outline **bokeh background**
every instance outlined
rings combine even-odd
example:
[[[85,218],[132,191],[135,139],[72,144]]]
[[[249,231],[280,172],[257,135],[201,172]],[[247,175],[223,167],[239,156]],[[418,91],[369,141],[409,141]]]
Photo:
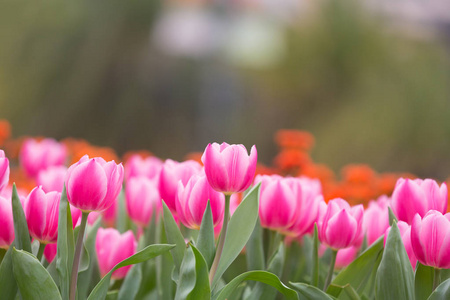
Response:
[[[311,153],[314,161],[326,164],[336,172],[349,163],[367,163],[380,172],[408,172],[421,176],[445,180],[450,174],[450,4],[444,0],[415,1],[409,0],[326,0],[316,1],[302,0],[144,1],[140,0],[82,1],[17,1],[5,0],[0,11],[0,117],[10,121],[14,135],[50,136],[60,140],[67,137],[83,138],[96,145],[111,147],[121,154],[129,150],[147,149],[162,158],[183,159],[188,152],[202,151],[209,141],[242,143],[248,146],[256,144],[261,162],[271,164],[278,150],[273,135],[282,127],[309,131],[315,136],[315,146]]]

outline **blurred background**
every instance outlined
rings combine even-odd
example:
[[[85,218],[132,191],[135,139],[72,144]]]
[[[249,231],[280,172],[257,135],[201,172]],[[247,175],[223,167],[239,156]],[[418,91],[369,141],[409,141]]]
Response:
[[[445,180],[450,174],[450,5],[448,1],[386,0],[276,0],[213,0],[145,1],[140,0],[82,1],[69,2],[52,0],[38,2],[5,0],[0,11],[0,116],[11,123],[14,136],[46,136],[62,139],[68,137],[82,138],[94,144],[114,148],[120,155],[129,150],[147,149],[161,158],[183,159],[188,152],[202,151],[208,142],[257,144],[260,162],[270,165],[279,150],[273,136],[281,128],[306,130],[315,137],[310,155],[317,162],[325,164],[336,173],[349,163],[365,163],[378,172],[409,172],[421,176]]]

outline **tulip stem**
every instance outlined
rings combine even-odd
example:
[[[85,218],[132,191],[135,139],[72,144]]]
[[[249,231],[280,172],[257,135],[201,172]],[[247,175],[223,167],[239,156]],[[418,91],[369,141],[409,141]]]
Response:
[[[45,244],[41,242],[39,243],[39,247],[38,251],[37,256],[36,256],[39,261],[41,262],[42,260],[42,258],[46,244]]]
[[[269,265],[270,260],[277,250],[281,241],[282,241],[282,237],[280,233],[277,231],[271,231],[270,238],[269,249],[267,255],[267,265]]]
[[[79,265],[80,261],[81,253],[86,226],[89,212],[83,212],[82,215],[79,232],[78,233],[73,263],[71,276],[70,287],[70,294],[69,299],[71,300],[76,300],[77,282]]]
[[[0,248],[0,265],[7,251],[6,249]]]
[[[217,270],[218,266],[222,253],[226,236],[229,218],[229,213],[230,201],[231,195],[229,195],[225,194],[225,207],[224,218],[220,236],[217,248],[216,254],[214,258],[213,264],[212,264],[209,276],[210,285],[211,285]]]
[[[324,285],[324,289],[322,290],[326,291],[331,282],[333,276],[334,270],[337,254],[337,250],[332,250],[332,254],[329,271]]]
[[[433,291],[439,286],[440,282],[440,269],[438,268],[434,268],[434,272],[433,287]]]

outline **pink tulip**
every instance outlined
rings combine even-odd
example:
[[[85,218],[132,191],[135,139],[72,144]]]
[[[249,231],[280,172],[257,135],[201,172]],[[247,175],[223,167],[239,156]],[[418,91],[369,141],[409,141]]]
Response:
[[[43,253],[48,263],[51,263],[56,256],[57,252],[57,244],[55,243],[51,244],[48,244],[45,246],[44,253]]]
[[[411,226],[407,223],[403,221],[399,221],[397,224],[402,240],[404,246],[413,270],[415,269],[417,263],[417,259],[414,253],[411,242]],[[389,233],[392,227],[388,227],[385,232],[384,235],[384,246],[385,246],[387,239]]]
[[[64,185],[64,180],[66,176],[67,170],[66,166],[52,166],[48,168],[39,172],[36,179],[37,184],[42,186],[43,190],[47,192],[53,191],[62,192]]]
[[[249,156],[244,145],[230,145],[224,142],[220,145],[216,143],[208,144],[202,156],[202,161],[204,164],[206,176],[210,184],[215,190],[228,194],[245,191],[251,184],[255,175],[257,160],[257,154],[256,147],[253,145]]]
[[[122,234],[114,228],[99,228],[96,238],[96,251],[101,277],[103,277],[117,264],[123,260],[135,254],[137,246],[137,242],[131,230],[128,231]],[[124,278],[131,267],[131,265],[116,269],[112,274],[112,279],[120,279]]]
[[[388,205],[386,201],[382,198],[378,201],[370,201],[368,208],[364,212],[363,229],[366,235],[368,245],[370,245],[383,235],[389,226],[389,218]]]
[[[314,223],[316,222],[319,215],[319,208],[320,204],[323,200],[321,185],[319,179],[312,179],[305,177],[301,177],[299,180],[301,184],[301,196],[298,198],[299,202],[298,206],[299,214],[294,223],[287,231],[287,234],[294,236],[302,236],[305,234],[311,234],[314,228]]]
[[[58,230],[59,202],[60,204],[61,193],[57,192],[53,192],[45,193],[41,187],[35,187],[30,193],[27,198],[26,213],[25,213],[30,234],[33,238],[37,239],[41,243],[53,243],[57,242]]]
[[[329,201],[326,212],[321,222],[318,224],[319,238],[324,244],[335,250],[347,248],[360,241],[362,234],[362,225],[364,210],[362,205],[351,207],[345,200],[338,198]]]
[[[235,193],[231,195],[230,200],[230,216],[232,216],[236,210],[238,206],[239,206],[243,199],[243,197],[242,193]]]
[[[176,207],[175,200],[177,187],[180,180],[184,186],[186,185],[189,179],[194,175],[200,173],[202,169],[201,165],[197,162],[190,160],[180,163],[169,159],[165,161],[165,162],[161,170],[159,181],[159,190],[161,197],[169,208],[173,211],[176,211]]]
[[[429,179],[422,180],[418,179],[413,180],[409,179],[399,178],[392,195],[392,202],[391,206],[393,211],[400,221],[401,220],[411,224],[415,214],[417,213],[422,217],[430,210],[436,210],[445,213],[447,209],[447,187],[444,182],[440,187],[435,180]]]
[[[263,227],[282,232],[287,231],[294,223],[298,217],[300,210],[300,200],[302,191],[300,179],[296,178],[284,178],[278,175],[274,175],[270,176],[266,175],[257,175],[255,179],[255,183],[261,183],[259,210],[261,225]]]
[[[424,265],[431,266],[437,268],[442,268],[446,269],[450,268],[450,213],[443,215],[440,211],[432,210],[425,215],[423,219],[417,213],[414,218],[411,227],[411,244],[415,255],[420,262]]]
[[[194,229],[199,229],[207,205],[208,199],[210,203],[213,219],[213,224],[216,225],[221,222],[224,212],[225,198],[223,194],[216,191],[209,185],[206,175],[202,174],[192,176],[185,186],[180,182],[178,184],[176,200],[176,208],[177,214],[181,222],[187,227]]]
[[[107,162],[102,158],[98,157],[89,159],[86,154],[76,163],[71,166],[68,170],[66,178],[66,182],[68,201],[74,206],[85,212],[96,211],[103,211],[110,207],[116,199],[122,187],[124,170],[122,164],[117,164],[113,161]]]
[[[26,208],[26,199],[28,195],[28,193],[26,190],[19,188],[17,188],[17,193],[19,197],[19,199],[22,205],[24,212]],[[8,185],[7,187],[3,189],[0,193],[0,196],[10,200],[9,201],[11,202],[12,194],[12,190],[13,190],[11,185]]]
[[[161,198],[157,186],[155,182],[145,177],[133,177],[128,182],[126,186],[126,206],[127,212],[131,219],[139,226],[143,228],[149,225],[151,219],[154,213],[155,215],[161,210]]]
[[[53,139],[47,138],[40,141],[32,139],[26,139],[24,142],[20,151],[19,157],[20,163],[27,175],[31,177],[35,177],[40,171],[45,169],[51,166],[63,165],[65,161],[67,155],[67,151],[64,145],[59,143]]]
[[[352,246],[350,247],[338,250],[335,264],[335,268],[340,269],[341,269],[347,266],[355,260],[357,256],[360,249],[360,247],[358,246]]]
[[[12,209],[11,200],[0,196],[0,248],[8,249],[11,244],[14,240],[15,236],[14,229]]]
[[[8,185],[10,172],[9,162],[8,158],[5,157],[5,154],[3,150],[0,150],[0,191],[4,190]]]
[[[143,176],[148,178],[158,180],[163,163],[159,158],[151,156],[146,158],[142,158],[141,156],[136,154],[130,157],[124,166],[125,170],[125,180],[127,181],[133,177],[138,177]]]

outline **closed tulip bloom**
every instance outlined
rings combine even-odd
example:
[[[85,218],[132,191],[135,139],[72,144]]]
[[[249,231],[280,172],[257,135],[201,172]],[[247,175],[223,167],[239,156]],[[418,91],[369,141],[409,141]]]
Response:
[[[252,146],[249,156],[246,147],[242,145],[230,145],[225,142],[219,145],[218,143],[208,144],[202,156],[202,161],[204,165],[206,176],[211,186],[217,191],[229,194],[237,192],[244,192],[251,184],[255,175],[257,160],[257,154],[256,147]]]
[[[429,179],[422,180],[418,179],[413,180],[409,179],[399,178],[392,195],[392,202],[391,206],[393,211],[399,220],[406,221],[409,225],[411,223],[416,213],[417,213],[422,217],[430,210],[436,210],[445,213],[447,209],[447,187],[444,182],[440,187],[435,180]]]
[[[49,262],[47,263],[51,263],[55,257],[57,253],[57,244],[55,243],[51,244],[47,244],[45,247],[43,254],[46,259]]]
[[[59,206],[61,195],[59,192],[53,192],[45,193],[41,187],[36,187],[28,194],[26,209],[26,217],[29,231],[31,236],[36,239],[41,243],[56,243],[58,234],[58,226]]]
[[[143,176],[152,179],[158,179],[160,174],[161,169],[163,165],[163,163],[159,158],[151,156],[146,158],[136,154],[136,155],[131,156],[125,164],[124,169],[125,167],[125,176],[126,182],[133,177],[139,177]]]
[[[421,264],[438,268],[442,268],[446,269],[450,268],[450,212],[444,215],[440,212],[435,210],[431,210],[422,219],[418,213],[414,218],[411,227],[411,244],[415,255]]]
[[[260,195],[259,212],[260,220],[263,227],[278,231],[283,232],[293,225],[299,214],[299,197],[301,197],[301,184],[299,178],[286,178],[276,175],[269,176],[267,175],[258,175],[255,179],[255,183],[261,183]]]
[[[53,139],[47,138],[40,141],[32,139],[28,139],[24,141],[21,148],[19,156],[20,164],[27,174],[27,175],[31,177],[35,177],[40,171],[45,169],[51,166],[63,165],[65,162],[67,154],[67,151],[64,145],[59,143]]]
[[[416,265],[417,263],[417,259],[414,253],[411,242],[411,226],[405,222],[400,220],[397,224],[402,240],[404,246],[413,270],[415,270]],[[384,246],[385,246],[389,232],[390,232],[391,227],[388,227],[385,232],[384,237]]]
[[[161,198],[163,199],[166,204],[172,211],[176,211],[176,206],[175,202],[176,192],[178,185],[179,180],[184,185],[186,185],[188,181],[192,176],[201,172],[202,166],[198,162],[190,160],[182,162],[179,162],[169,159],[165,161],[165,162],[161,170],[159,181],[159,186],[158,186]]]
[[[9,181],[10,169],[9,162],[8,158],[5,157],[5,154],[3,150],[0,150],[0,191],[4,190],[8,185]]]
[[[368,208],[364,212],[363,229],[366,235],[368,245],[370,245],[383,235],[389,226],[389,215],[387,202],[382,200],[378,201],[370,201]]]
[[[15,236],[12,209],[11,200],[4,197],[0,196],[0,248],[8,249],[11,244],[14,240]]]
[[[126,186],[126,206],[127,212],[131,219],[140,227],[145,227],[149,224],[153,214],[157,214],[161,208],[161,198],[157,186],[155,182],[145,177],[133,177],[128,182]]]
[[[67,170],[66,166],[53,166],[39,172],[36,179],[37,184],[41,186],[45,192],[55,191],[62,192],[64,185],[64,180],[66,176]]]
[[[362,234],[362,225],[364,210],[362,205],[359,205],[352,207],[343,199],[338,198],[329,201],[326,212],[321,223],[319,225],[319,237],[320,241],[335,250],[337,250],[349,247],[358,242]]]
[[[185,186],[180,182],[178,184],[176,200],[176,208],[177,214],[181,222],[187,227],[193,229],[199,229],[207,205],[208,199],[210,203],[212,213],[214,226],[220,223],[223,218],[225,202],[225,198],[223,194],[214,190],[210,185],[205,175],[203,174],[192,176]]]
[[[299,180],[301,184],[301,197],[298,198],[299,202],[298,211],[299,209],[299,214],[294,224],[287,230],[287,234],[294,236],[301,236],[305,234],[309,234],[313,231],[315,223],[319,215],[319,207],[321,202],[323,201],[322,190],[320,182],[318,179],[312,179],[305,177],[301,177]]]
[[[114,228],[99,228],[96,238],[96,251],[101,277],[103,277],[117,264],[123,260],[135,254],[137,246],[137,242],[132,231],[130,230],[122,234]],[[124,278],[131,267],[131,265],[116,269],[112,274],[112,279],[120,279]]]
[[[113,161],[107,162],[103,159],[99,157],[89,159],[86,154],[76,163],[71,166],[68,170],[66,178],[66,184],[68,200],[72,205],[85,212],[96,211],[103,211],[109,208],[116,199],[122,187],[124,172],[122,164],[117,164]]]
[[[361,247],[357,246],[352,246],[347,248],[341,249],[337,252],[337,255],[335,265],[336,268],[339,269],[345,268],[347,266],[356,259],[358,253]]]

